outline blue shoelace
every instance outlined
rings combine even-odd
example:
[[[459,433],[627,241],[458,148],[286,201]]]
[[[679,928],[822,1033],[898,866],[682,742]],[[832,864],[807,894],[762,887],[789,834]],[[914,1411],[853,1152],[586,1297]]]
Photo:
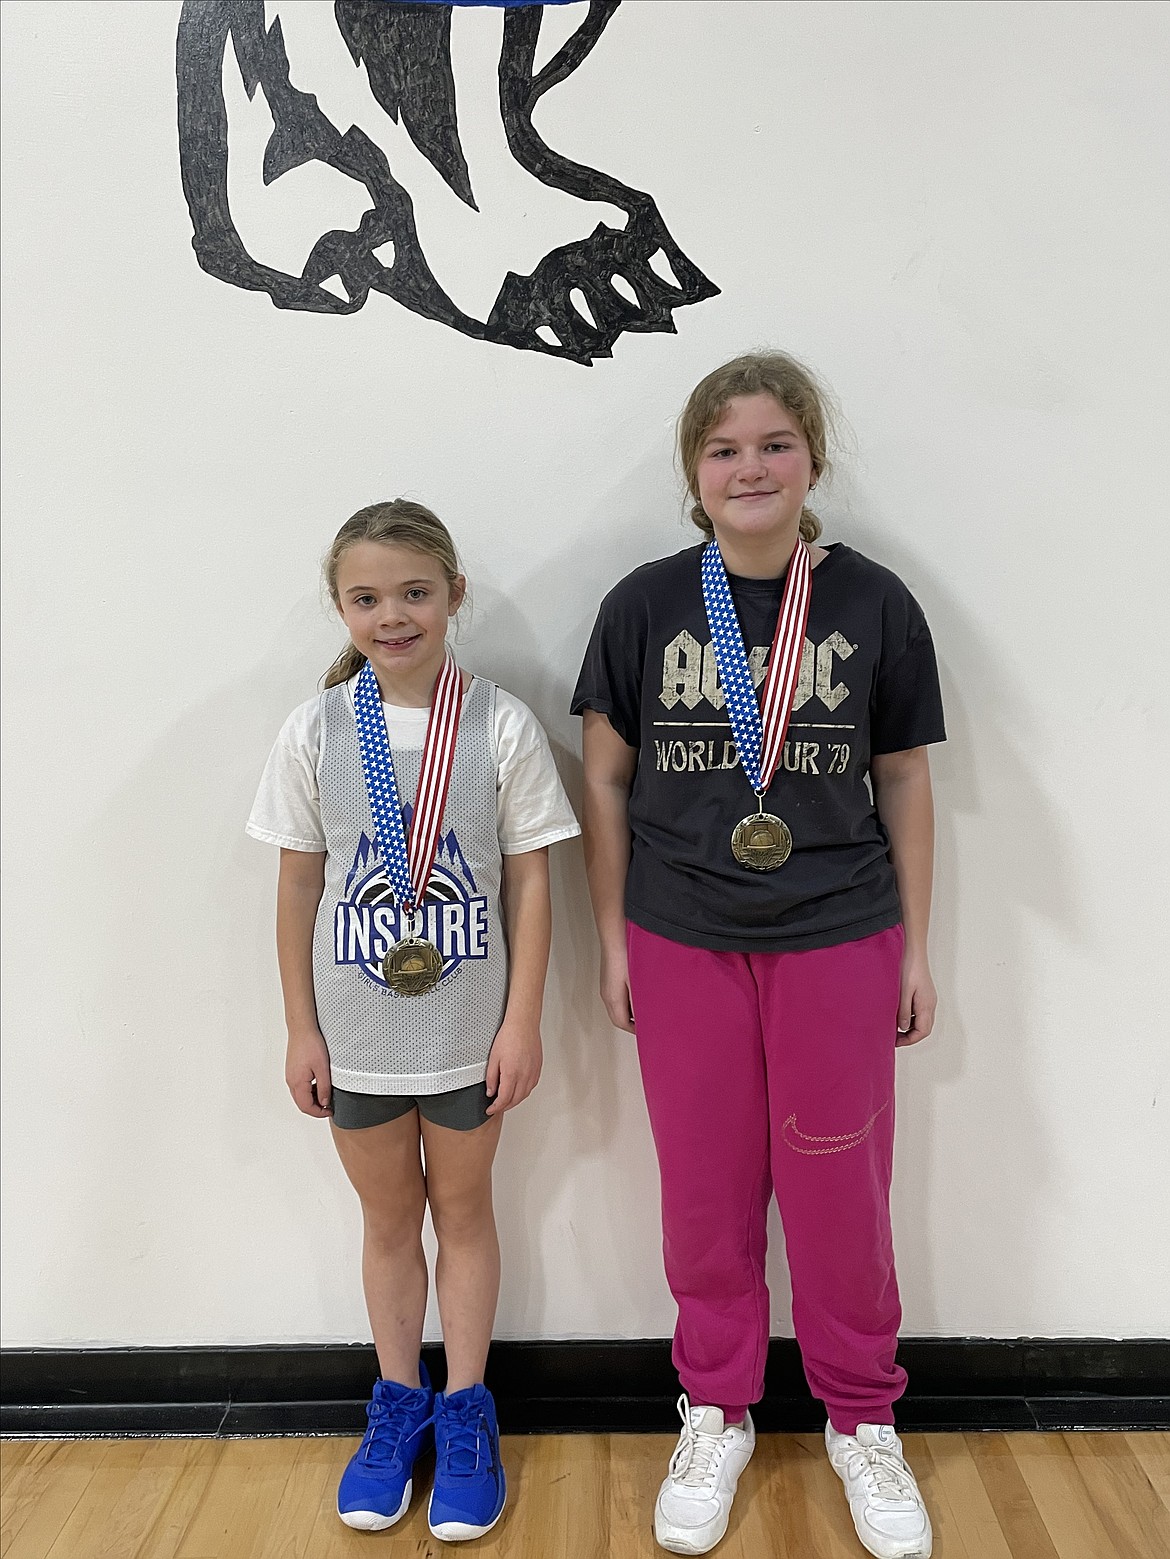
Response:
[[[490,1429],[483,1408],[477,1404],[469,1404],[461,1409],[444,1408],[443,1417],[444,1434],[439,1441],[439,1470],[445,1474],[455,1476],[470,1476],[478,1472],[481,1466],[492,1464]]]
[[[368,1425],[361,1453],[363,1461],[383,1465],[390,1470],[399,1470],[402,1466],[401,1447],[403,1438],[411,1427],[407,1414],[403,1410],[404,1404],[400,1401],[388,1403],[373,1399],[367,1406]],[[420,1430],[433,1421],[433,1417],[414,1427]]]

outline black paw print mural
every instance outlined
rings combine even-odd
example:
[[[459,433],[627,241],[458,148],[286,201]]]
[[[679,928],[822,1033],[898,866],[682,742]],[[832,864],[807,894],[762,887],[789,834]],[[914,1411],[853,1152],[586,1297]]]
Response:
[[[673,310],[714,296],[719,290],[676,245],[652,196],[552,149],[532,125],[538,99],[571,76],[598,42],[621,0],[591,0],[579,26],[539,71],[534,67],[546,6],[521,0],[470,0],[489,5],[506,3],[498,65],[498,108],[511,157],[534,180],[581,202],[604,202],[625,216],[624,226],[600,221],[587,235],[551,248],[527,275],[507,269],[484,320],[457,306],[428,261],[416,223],[415,203],[377,138],[354,123],[342,129],[322,109],[315,94],[292,83],[313,65],[298,56],[292,73],[280,14],[267,21],[264,0],[184,0],[177,37],[178,122],[182,181],[194,229],[193,246],[201,268],[230,285],[267,292],[278,308],[344,315],[362,308],[372,291],[384,294],[414,312],[478,339],[567,358],[584,365],[608,355],[624,331],[674,332]],[[455,198],[478,210],[459,128],[451,50],[452,5],[384,0],[337,0],[331,16],[355,66],[362,66],[378,110],[404,130]],[[240,235],[229,198],[229,118],[223,82],[229,43],[249,101],[261,90],[273,125],[262,155],[265,187],[307,164],[322,163],[364,187],[370,200],[354,230],[336,226],[318,236],[299,275],[258,260]]]

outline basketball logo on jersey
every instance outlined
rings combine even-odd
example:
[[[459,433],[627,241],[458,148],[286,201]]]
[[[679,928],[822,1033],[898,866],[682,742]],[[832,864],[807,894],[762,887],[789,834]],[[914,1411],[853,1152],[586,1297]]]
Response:
[[[415,915],[404,916],[386,872],[378,843],[362,831],[353,863],[334,913],[334,953],[336,965],[355,965],[375,986],[387,990],[381,964],[391,946],[411,934],[423,937],[438,949],[444,965],[440,983],[465,961],[485,960],[488,955],[488,899],[479,893],[471,870],[461,850],[454,830],[441,835],[424,902],[420,905],[421,927]],[[410,808],[404,808],[404,820],[409,828]]]

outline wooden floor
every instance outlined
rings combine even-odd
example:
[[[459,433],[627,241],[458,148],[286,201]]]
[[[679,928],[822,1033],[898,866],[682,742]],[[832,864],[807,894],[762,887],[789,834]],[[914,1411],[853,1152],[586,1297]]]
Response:
[[[5,1559],[436,1559],[459,1550],[429,1537],[424,1489],[417,1489],[410,1513],[394,1530],[378,1535],[353,1534],[338,1521],[334,1506],[336,1481],[355,1440],[320,1439],[7,1441],[0,1449],[3,1472],[1,1552]],[[936,1559],[1167,1559],[1170,1554],[1170,1434],[909,1434],[904,1443],[933,1515]],[[483,1540],[462,1547],[471,1559],[661,1559],[650,1529],[652,1502],[674,1441],[664,1436],[520,1436],[503,1441],[510,1504],[497,1528]],[[841,1490],[818,1436],[766,1435],[744,1475],[719,1559],[865,1559],[854,1537]]]

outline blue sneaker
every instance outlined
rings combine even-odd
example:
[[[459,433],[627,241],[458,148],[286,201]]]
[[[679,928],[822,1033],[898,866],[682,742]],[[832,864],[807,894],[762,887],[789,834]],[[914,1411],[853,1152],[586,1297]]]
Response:
[[[481,1383],[453,1394],[436,1395],[434,1421],[436,1465],[428,1518],[431,1533],[440,1540],[455,1541],[477,1538],[488,1532],[498,1520],[505,1506],[506,1484],[500,1457],[499,1436],[495,1407],[491,1393]]]
[[[417,1458],[431,1443],[435,1397],[424,1367],[420,1364],[421,1388],[411,1388],[379,1378],[367,1409],[368,1425],[364,1438],[342,1474],[338,1490],[337,1512],[346,1526],[363,1531],[381,1531],[395,1524],[406,1512],[411,1501],[413,1467]]]

